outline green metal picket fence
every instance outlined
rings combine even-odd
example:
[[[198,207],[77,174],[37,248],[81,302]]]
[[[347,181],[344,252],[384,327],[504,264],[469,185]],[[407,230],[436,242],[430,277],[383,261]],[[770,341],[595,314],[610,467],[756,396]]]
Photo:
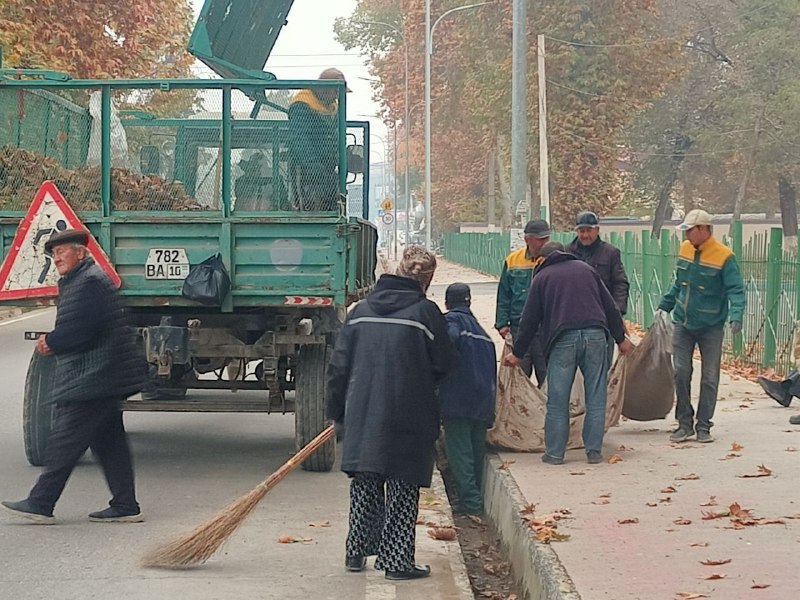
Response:
[[[723,351],[726,358],[754,368],[773,368],[778,374],[787,374],[794,366],[791,355],[792,341],[797,321],[800,316],[800,261],[796,249],[784,249],[781,228],[772,228],[769,232],[753,234],[747,241],[743,242],[741,223],[736,223],[732,236],[720,236],[721,240],[734,250],[744,279],[747,303],[742,335],[732,337],[727,328]],[[605,239],[620,249],[623,263],[630,283],[629,301],[626,319],[646,328],[651,325],[660,300],[673,282],[676,257],[682,238],[678,233],[664,230],[659,239],[652,239],[646,230],[639,235],[633,232],[612,233]],[[450,233],[444,237],[444,255],[447,259],[489,274],[499,275],[506,255],[509,251],[510,237],[508,233]],[[564,243],[572,242],[574,232],[553,233],[552,240]]]

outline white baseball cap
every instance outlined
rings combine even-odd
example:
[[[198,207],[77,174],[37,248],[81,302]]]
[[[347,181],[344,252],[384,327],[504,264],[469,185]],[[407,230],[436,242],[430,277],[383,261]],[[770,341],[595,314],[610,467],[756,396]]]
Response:
[[[707,212],[701,209],[695,209],[687,213],[683,222],[676,227],[676,230],[685,231],[699,225],[712,225],[711,215]]]

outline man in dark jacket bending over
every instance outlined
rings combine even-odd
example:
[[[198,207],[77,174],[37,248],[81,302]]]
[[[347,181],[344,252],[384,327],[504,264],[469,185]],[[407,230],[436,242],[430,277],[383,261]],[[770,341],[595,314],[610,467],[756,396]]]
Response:
[[[44,357],[55,356],[53,399],[57,407],[55,426],[48,440],[43,471],[26,499],[16,502],[5,501],[1,504],[8,512],[41,524],[54,523],[53,510],[77,462],[89,447],[99,461],[112,494],[109,508],[88,515],[92,522],[141,522],[143,518],[135,496],[133,468],[119,402],[139,389],[144,371],[144,357],[136,355],[136,344],[132,333],[126,328],[123,307],[114,284],[87,253],[88,235],[86,231],[66,230],[52,236],[45,245],[46,252],[52,253],[59,275],[59,299],[54,330],[38,339],[35,350]]]
[[[454,283],[448,287],[445,294],[446,314],[449,338],[453,341],[457,354],[457,370],[438,387],[445,437],[445,450],[449,466],[457,487],[460,503],[457,510],[466,514],[479,515],[483,512],[481,485],[486,443],[486,431],[494,422],[497,370],[495,345],[488,333],[482,328],[470,310],[471,292],[469,286],[463,283]]]
[[[577,367],[582,371],[585,389],[585,412],[583,439],[589,464],[602,462],[602,446],[605,429],[608,363],[607,358],[607,335],[611,335],[623,355],[629,353],[634,347],[627,337],[622,317],[611,296],[595,270],[564,250],[564,245],[551,241],[541,250],[545,259],[533,281],[522,315],[518,337],[514,344],[513,353],[506,356],[504,363],[515,367],[527,349],[534,334],[540,328],[548,359],[547,382],[548,393],[545,426],[545,452],[541,461],[551,464],[563,464],[569,433],[569,412],[570,394]]]

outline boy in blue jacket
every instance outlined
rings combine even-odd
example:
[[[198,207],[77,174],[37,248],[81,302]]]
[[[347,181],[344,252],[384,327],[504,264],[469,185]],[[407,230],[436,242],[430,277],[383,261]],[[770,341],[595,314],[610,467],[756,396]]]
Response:
[[[457,350],[457,370],[439,386],[439,397],[445,436],[445,451],[457,489],[461,504],[457,510],[470,515],[480,515],[483,511],[481,485],[486,443],[486,432],[493,424],[495,403],[497,370],[495,345],[488,333],[482,328],[470,310],[471,291],[468,285],[461,283],[454,283],[447,288],[445,298],[448,333]]]

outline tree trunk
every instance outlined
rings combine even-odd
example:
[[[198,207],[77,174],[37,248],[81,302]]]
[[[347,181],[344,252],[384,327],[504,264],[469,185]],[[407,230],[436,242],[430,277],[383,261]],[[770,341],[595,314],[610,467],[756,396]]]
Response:
[[[536,177],[529,176],[528,179],[527,191],[529,196],[530,214],[530,219],[536,219],[540,218],[541,212],[541,196],[538,187],[538,173]],[[552,216],[548,214],[548,219],[552,220]]]
[[[693,144],[692,140],[681,134],[677,134],[674,139],[672,153],[670,160],[669,170],[665,179],[664,183],[657,196],[658,200],[654,216],[651,237],[658,238],[664,222],[669,214],[671,194],[679,175],[680,167],[688,150]]]
[[[759,140],[761,133],[761,121],[765,113],[765,108],[757,117],[754,125],[753,146],[747,161],[745,167],[735,201],[733,209],[733,213],[729,229],[729,235],[733,234],[734,223],[740,221],[743,201],[747,190],[747,186],[755,167]]]
[[[501,196],[502,211],[501,226],[503,230],[508,229],[514,222],[514,208],[512,205],[511,195],[503,158],[504,136],[498,134],[497,139],[497,151],[495,154],[496,166]]]
[[[783,174],[779,178],[779,196],[784,242],[784,247],[793,249],[797,248],[797,233],[798,227],[797,216],[796,189],[792,183]]]
[[[487,224],[490,230],[494,229],[496,218],[496,187],[495,183],[496,179],[496,162],[495,158],[496,150],[493,146],[487,156],[487,167],[488,183],[487,187],[488,191]]]

